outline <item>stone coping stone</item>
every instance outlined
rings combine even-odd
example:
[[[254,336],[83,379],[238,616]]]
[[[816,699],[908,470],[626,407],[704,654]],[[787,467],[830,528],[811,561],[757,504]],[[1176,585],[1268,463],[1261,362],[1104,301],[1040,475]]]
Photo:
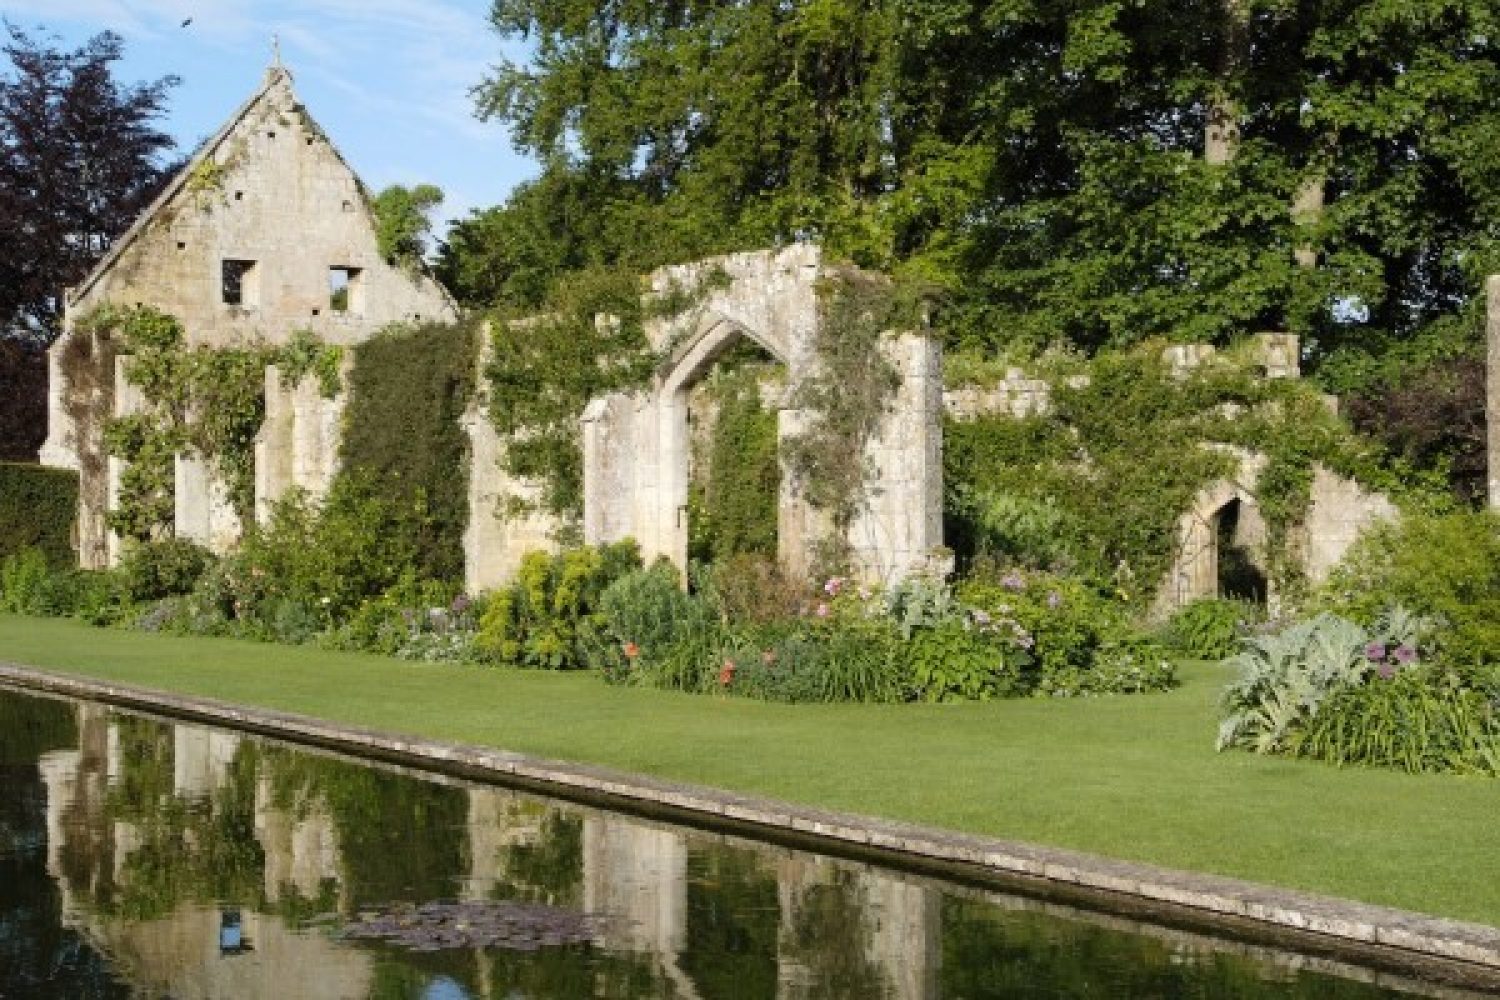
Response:
[[[842,813],[583,764],[555,761],[474,745],[452,743],[328,722],[312,717],[48,672],[0,661],[0,684],[165,714],[174,718],[223,726],[428,770],[459,770],[467,777],[521,783],[537,790],[646,805],[713,823],[720,819],[754,829],[799,835],[815,847],[854,847],[893,857],[940,863],[976,874],[1028,879],[1103,894],[1113,894],[1165,906],[1190,920],[1193,914],[1314,935],[1360,948],[1389,949],[1419,957],[1473,965],[1481,980],[1500,982],[1500,928],[1279,888],[1241,880],[1110,859],[1074,851],[945,830],[881,818]]]

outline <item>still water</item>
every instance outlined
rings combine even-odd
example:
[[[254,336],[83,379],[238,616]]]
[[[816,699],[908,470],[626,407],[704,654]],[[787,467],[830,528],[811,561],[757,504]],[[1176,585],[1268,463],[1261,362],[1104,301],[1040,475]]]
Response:
[[[971,998],[1009,997],[1370,998],[1429,994],[1420,984],[1338,963],[1294,956],[737,838],[692,830],[499,788],[410,774],[200,726],[176,725],[92,704],[39,698],[0,690],[0,997],[458,998]]]

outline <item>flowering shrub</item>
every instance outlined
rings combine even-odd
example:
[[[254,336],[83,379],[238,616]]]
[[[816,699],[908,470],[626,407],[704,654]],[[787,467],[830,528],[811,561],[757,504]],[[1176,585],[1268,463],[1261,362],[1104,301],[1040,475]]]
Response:
[[[1170,651],[1152,639],[1141,637],[1110,639],[1096,652],[1095,661],[1088,669],[1069,667],[1042,675],[1037,690],[1038,694],[1055,697],[1071,697],[1144,693],[1170,689],[1177,684],[1176,671]]]
[[[958,590],[959,598],[993,618],[999,626],[1010,631],[1018,644],[1030,651],[1035,660],[1034,680],[1027,692],[1059,696],[1129,693],[1168,689],[1176,684],[1176,673],[1167,650],[1134,636],[1125,607],[1104,597],[1078,579],[1047,573],[1013,569],[971,579]]]
[[[1500,677],[1494,669],[1459,671],[1433,660],[1435,621],[1395,607],[1369,628],[1327,612],[1248,642],[1243,652],[1229,661],[1242,675],[1226,692],[1218,746],[1313,757],[1338,763],[1357,762],[1417,771],[1442,770],[1500,772],[1500,722],[1495,711],[1500,697]]]

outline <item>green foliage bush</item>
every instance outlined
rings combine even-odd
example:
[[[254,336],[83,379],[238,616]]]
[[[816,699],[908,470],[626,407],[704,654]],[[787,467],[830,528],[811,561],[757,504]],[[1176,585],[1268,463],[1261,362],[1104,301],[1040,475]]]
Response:
[[[206,549],[190,541],[178,539],[129,545],[117,569],[125,595],[131,602],[144,603],[190,593],[215,561],[214,556]]]
[[[354,473],[338,476],[322,504],[314,504],[302,491],[291,491],[275,505],[267,522],[249,531],[222,578],[224,597],[236,618],[269,622],[277,615],[280,602],[293,601],[316,614],[325,625],[344,620],[369,597],[378,596],[397,583],[416,560],[414,542],[399,530],[404,513],[382,495],[365,475]]]
[[[1363,621],[1373,621],[1384,604],[1399,603],[1425,615],[1440,617],[1445,622],[1438,639],[1444,658],[1453,663],[1500,664],[1500,514],[1468,511],[1441,515],[1406,514],[1399,522],[1378,527],[1359,541],[1317,597],[1318,605]]]
[[[985,700],[1024,695],[1034,688],[1036,681],[1029,675],[1033,660],[1025,649],[1010,648],[993,641],[961,620],[949,620],[936,627],[916,631],[901,656],[908,664],[911,685],[919,698],[926,701]]]
[[[581,644],[581,627],[598,612],[602,595],[609,585],[640,565],[639,550],[633,541],[606,546],[571,549],[556,555],[536,551],[523,557],[515,582],[493,594],[480,621],[474,649],[489,661],[509,665],[571,670],[587,665],[587,648]]]
[[[1171,656],[1158,646],[1136,635],[1128,610],[1120,601],[1107,598],[1081,579],[1051,573],[989,568],[959,586],[958,597],[966,604],[982,610],[996,627],[1010,631],[1031,653],[1037,664],[1032,688],[1036,693],[1059,696],[1165,690],[1177,684]]]
[[[1500,712],[1492,695],[1465,686],[1457,676],[1430,667],[1402,670],[1388,680],[1377,680],[1336,693],[1289,745],[1290,753],[1338,764],[1360,764],[1401,769],[1411,773],[1430,772],[1478,773],[1500,777]]]
[[[586,635],[588,665],[601,669],[608,681],[638,680],[639,675],[669,663],[679,667],[685,654],[678,647],[696,638],[704,640],[694,646],[707,646],[719,624],[707,602],[683,589],[679,573],[670,563],[659,561],[648,568],[634,570],[609,585],[599,597],[599,614]]]
[[[113,574],[88,572],[58,567],[50,563],[39,549],[30,548],[0,559],[0,611],[43,616],[65,616],[101,606],[119,604],[117,581]]]
[[[1369,628],[1327,612],[1247,642],[1245,649],[1230,661],[1241,673],[1226,692],[1218,746],[1311,757],[1337,763],[1357,763],[1419,771],[1500,772],[1500,721],[1497,717],[1500,670],[1493,667],[1456,669],[1433,658],[1433,635],[1441,623],[1394,607]]]
[[[344,468],[363,475],[393,514],[389,527],[398,546],[413,553],[411,565],[419,576],[437,579],[460,579],[463,573],[462,539],[467,525],[469,442],[460,422],[474,391],[479,333],[473,323],[390,327],[355,348],[341,455]]]
[[[1235,653],[1251,627],[1260,619],[1262,613],[1256,606],[1241,601],[1214,599],[1202,599],[1193,602],[1175,612],[1162,628],[1162,636],[1171,647],[1184,657],[1202,660],[1221,660]]]
[[[57,566],[76,565],[77,558],[72,541],[78,514],[79,476],[76,472],[18,463],[0,463],[0,559],[32,548],[39,549],[50,563]]]

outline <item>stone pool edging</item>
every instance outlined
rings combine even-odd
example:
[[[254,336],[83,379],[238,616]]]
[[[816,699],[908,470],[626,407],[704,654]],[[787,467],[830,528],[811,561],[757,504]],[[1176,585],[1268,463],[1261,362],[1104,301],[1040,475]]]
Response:
[[[1390,949],[1420,957],[1469,964],[1500,973],[1500,928],[1268,886],[1241,880],[1110,859],[1074,851],[950,831],[874,817],[842,813],[588,765],[549,760],[480,746],[425,739],[329,722],[312,717],[49,672],[0,661],[0,685],[99,701],[121,707],[162,713],[187,721],[213,724],[431,770],[453,769],[477,776],[640,804],[774,832],[792,833],[831,847],[844,846],[1100,893],[1114,894],[1205,915],[1322,937],[1360,947]]]

